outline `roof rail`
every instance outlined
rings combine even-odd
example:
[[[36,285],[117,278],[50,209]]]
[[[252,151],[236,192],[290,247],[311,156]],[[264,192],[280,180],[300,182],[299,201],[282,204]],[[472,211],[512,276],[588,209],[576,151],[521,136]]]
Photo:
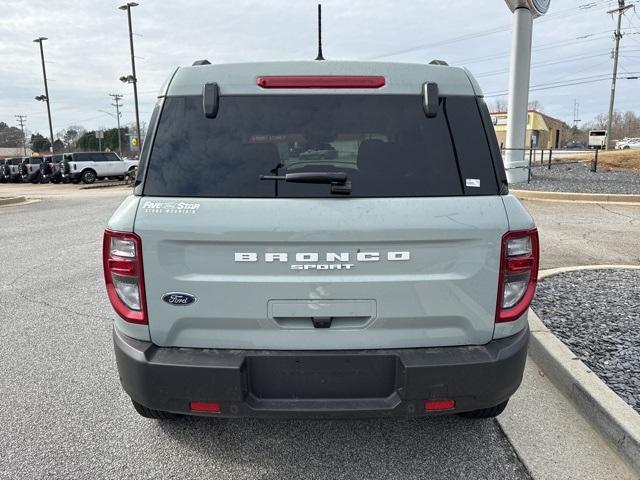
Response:
[[[193,66],[210,65],[211,63],[210,61],[206,59],[201,59],[203,60],[197,60],[192,63],[192,67]]]
[[[449,65],[446,61],[437,59],[434,59],[428,64],[433,65],[449,66]]]

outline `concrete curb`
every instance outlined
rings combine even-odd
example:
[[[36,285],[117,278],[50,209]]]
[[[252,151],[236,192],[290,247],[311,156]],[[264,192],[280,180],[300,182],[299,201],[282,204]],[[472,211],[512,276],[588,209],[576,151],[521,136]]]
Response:
[[[640,205],[640,195],[632,194],[605,194],[585,193],[563,192],[531,191],[527,190],[514,190],[509,191],[519,199],[530,200],[565,201],[585,203],[607,203]]]
[[[28,200],[23,196],[16,196],[18,197],[0,198],[0,206],[5,205],[10,205],[24,203]]]
[[[553,382],[576,406],[583,416],[589,420],[636,472],[640,474],[640,415],[605,384],[600,378],[575,356],[571,350],[548,329],[534,312],[529,310],[529,321],[531,335],[529,351],[531,356]],[[640,266],[612,265],[601,265],[570,268],[560,268],[540,272],[540,279],[560,273],[579,270],[614,269],[640,269]]]
[[[114,187],[131,186],[129,183],[129,186],[126,182],[122,181],[123,182],[114,182],[97,184],[86,186],[80,187],[79,190],[87,190],[94,189],[107,188]]]

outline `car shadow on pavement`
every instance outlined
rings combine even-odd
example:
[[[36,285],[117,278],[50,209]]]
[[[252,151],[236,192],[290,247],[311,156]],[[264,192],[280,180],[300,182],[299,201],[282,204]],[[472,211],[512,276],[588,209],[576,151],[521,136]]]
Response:
[[[182,444],[182,451],[197,451],[200,455],[190,456],[189,461],[207,462],[211,468],[269,479],[296,478],[485,478],[529,478],[497,424],[494,420],[467,420],[452,416],[414,419],[318,420],[275,420],[186,418],[173,422],[162,422],[154,429],[158,434]]]

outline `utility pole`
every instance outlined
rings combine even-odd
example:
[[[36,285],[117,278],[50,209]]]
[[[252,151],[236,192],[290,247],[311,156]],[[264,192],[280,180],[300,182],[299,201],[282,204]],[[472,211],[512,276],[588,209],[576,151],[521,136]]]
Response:
[[[579,113],[579,104],[577,100],[578,99],[574,99],[574,120],[573,118],[574,128],[576,128],[577,129],[579,124],[581,121],[582,120],[578,119]]]
[[[109,94],[109,96],[113,98],[115,103],[111,104],[116,107],[117,130],[118,134],[118,147],[119,155],[122,156],[121,132],[120,129],[120,117],[121,115],[119,110],[120,106],[120,100],[124,96],[120,94]]]
[[[625,0],[618,0],[618,8],[606,12],[610,14],[618,13],[617,28],[614,34],[615,41],[614,56],[614,61],[609,108],[605,141],[605,149],[609,149],[611,138],[611,133],[614,110],[616,84],[618,68],[619,54],[619,49],[620,41],[623,36],[621,32],[621,24],[623,13],[629,9],[633,8],[633,4],[625,5]]]
[[[23,148],[25,158],[27,156],[26,147],[26,139],[24,130],[24,126],[27,117],[24,115],[15,115],[15,117],[19,124],[22,132]]]
[[[33,40],[34,43],[39,43],[42,65],[43,74],[45,91],[45,96],[44,100],[46,101],[48,118],[49,127],[50,133],[50,143],[51,141],[50,151],[53,155],[54,134],[53,133],[51,115],[50,106],[50,102],[48,88],[44,56],[43,47],[43,41],[48,39],[45,37],[39,37]]]
[[[130,46],[132,69],[132,78],[130,83],[133,83],[135,111],[136,118],[137,142],[138,151],[140,154],[142,148],[141,139],[138,102],[137,83],[138,80],[136,75],[135,62],[132,27],[131,10],[132,7],[138,6],[138,4],[134,2],[128,2],[128,3],[117,8],[121,10],[127,10]]]

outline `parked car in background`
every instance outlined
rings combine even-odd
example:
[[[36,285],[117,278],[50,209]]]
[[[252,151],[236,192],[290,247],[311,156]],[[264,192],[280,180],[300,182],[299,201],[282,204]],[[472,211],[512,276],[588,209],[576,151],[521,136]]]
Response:
[[[564,149],[567,150],[587,150],[587,146],[581,143],[576,142],[572,142],[565,145]]]
[[[330,144],[326,143],[324,144],[319,144],[316,148],[312,148],[300,153],[299,158],[307,160],[316,159],[328,159],[330,160],[338,158],[338,151]]]
[[[40,171],[43,161],[42,157],[36,156],[34,157],[23,157],[20,163],[19,168],[20,174],[20,178],[23,183],[39,183],[41,180],[41,173]]]
[[[623,146],[622,149],[640,149],[640,139],[635,139],[625,143],[627,144]]]
[[[2,174],[3,182],[20,182],[21,180],[19,167],[22,160],[21,156],[12,158],[5,159],[2,165]]]
[[[128,172],[138,167],[138,160],[124,160],[113,152],[79,152],[77,153],[65,154],[62,165],[62,179],[74,183],[78,183],[82,182],[88,184],[107,178],[117,178],[124,179]]]
[[[8,164],[6,163],[10,160],[8,159],[0,159],[0,183],[6,183],[8,180],[7,176],[6,169],[8,169]]]
[[[54,183],[60,183],[62,180],[62,173],[61,169],[63,158],[64,157],[61,153],[57,155],[50,155],[43,157],[43,163],[41,167],[41,174],[43,183],[51,182]]]
[[[640,142],[640,138],[625,138],[625,139],[617,141],[615,147],[617,149],[623,149],[640,148],[636,145]]]

